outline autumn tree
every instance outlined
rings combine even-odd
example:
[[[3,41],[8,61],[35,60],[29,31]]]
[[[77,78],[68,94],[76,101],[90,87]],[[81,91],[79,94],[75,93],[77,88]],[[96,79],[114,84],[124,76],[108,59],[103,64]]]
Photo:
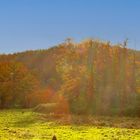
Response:
[[[18,105],[23,106],[25,106],[25,98],[27,94],[31,93],[35,89],[37,85],[37,81],[35,78],[28,70],[24,65],[20,63],[10,62],[0,62],[0,108],[10,107]]]

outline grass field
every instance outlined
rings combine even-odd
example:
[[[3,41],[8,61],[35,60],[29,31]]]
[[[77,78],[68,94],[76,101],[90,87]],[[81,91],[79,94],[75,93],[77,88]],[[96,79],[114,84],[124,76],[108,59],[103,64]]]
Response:
[[[132,125],[134,125],[133,128],[127,128],[111,127],[104,125],[103,127],[103,123],[100,123],[101,125],[79,124],[73,124],[75,123],[69,124],[63,124],[52,120],[46,119],[39,114],[31,111],[32,110],[4,110],[0,111],[0,140],[51,140],[51,139],[54,133],[57,136],[58,140],[140,140],[140,125],[139,127],[140,120],[138,119],[132,118],[131,121]],[[135,124],[137,124],[137,125],[135,129]]]

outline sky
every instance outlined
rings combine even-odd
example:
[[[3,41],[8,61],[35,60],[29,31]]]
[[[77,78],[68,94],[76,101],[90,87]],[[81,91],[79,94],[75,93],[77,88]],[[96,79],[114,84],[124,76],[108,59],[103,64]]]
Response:
[[[0,0],[0,53],[10,53],[19,52],[27,50],[44,49],[48,48],[63,42],[66,38],[71,37],[77,42],[87,38],[91,38],[100,39],[104,41],[110,41],[113,43],[122,43],[128,37],[128,47],[135,49],[140,50],[140,0]]]

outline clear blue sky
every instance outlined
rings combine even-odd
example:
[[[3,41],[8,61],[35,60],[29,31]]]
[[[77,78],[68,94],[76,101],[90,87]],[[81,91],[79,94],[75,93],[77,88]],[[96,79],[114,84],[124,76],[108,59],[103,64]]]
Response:
[[[50,47],[63,41],[68,37],[72,37],[77,41],[90,37],[96,38],[104,40],[109,40],[114,43],[122,42],[125,38],[129,38],[129,47],[133,48],[136,43],[136,49],[140,49],[140,0],[0,0],[0,53],[11,53],[16,52],[33,49],[42,49]]]

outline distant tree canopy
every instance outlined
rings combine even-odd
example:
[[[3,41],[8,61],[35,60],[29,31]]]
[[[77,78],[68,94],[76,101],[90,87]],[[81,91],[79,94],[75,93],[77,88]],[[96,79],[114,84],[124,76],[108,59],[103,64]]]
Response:
[[[15,62],[0,62],[0,108],[10,107],[13,106],[13,107],[17,105],[25,106],[25,99],[26,95],[33,92],[37,83],[35,77],[33,77],[33,76],[23,64]]]
[[[115,115],[136,115],[140,114],[140,51],[131,50],[126,48],[127,42],[126,40],[123,44],[117,45],[112,45],[108,42],[103,42],[91,39],[88,39],[79,43],[74,43],[70,38],[63,43],[47,50],[28,51],[26,52],[9,55],[0,55],[0,82],[3,84],[0,84],[0,103],[2,107],[10,106],[16,104],[21,104],[28,107],[36,105],[40,103],[57,102],[61,102],[62,97],[67,101],[69,106],[69,110],[73,113],[84,114],[82,113],[92,114]],[[33,90],[37,87],[36,91]]]

